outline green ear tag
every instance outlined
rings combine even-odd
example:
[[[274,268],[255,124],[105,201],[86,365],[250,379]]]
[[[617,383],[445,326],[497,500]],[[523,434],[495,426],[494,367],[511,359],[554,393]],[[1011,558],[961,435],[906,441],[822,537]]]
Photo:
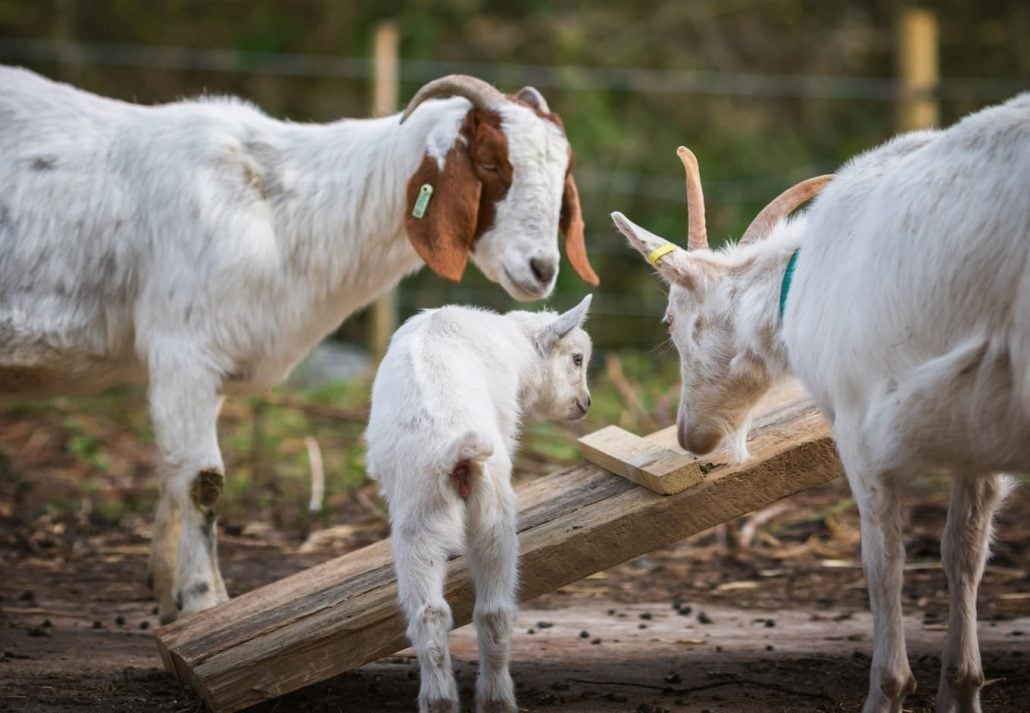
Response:
[[[429,184],[423,184],[420,189],[419,193],[412,211],[412,216],[417,219],[423,218],[433,193],[433,187]]]

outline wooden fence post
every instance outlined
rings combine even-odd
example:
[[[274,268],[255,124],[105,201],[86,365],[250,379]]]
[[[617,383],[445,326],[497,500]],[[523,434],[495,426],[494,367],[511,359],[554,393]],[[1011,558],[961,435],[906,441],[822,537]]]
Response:
[[[919,8],[911,8],[904,10],[899,23],[896,41],[897,67],[900,81],[897,123],[899,130],[904,131],[934,127],[939,124],[939,108],[936,94],[939,79],[938,60],[938,27],[936,15],[932,11]]]
[[[375,32],[373,48],[373,79],[371,112],[375,116],[389,115],[397,110],[399,90],[399,70],[398,31],[396,22],[389,20],[378,25]],[[391,336],[397,327],[398,313],[396,289],[384,295],[372,305],[370,336],[371,348],[377,363],[384,355]]]

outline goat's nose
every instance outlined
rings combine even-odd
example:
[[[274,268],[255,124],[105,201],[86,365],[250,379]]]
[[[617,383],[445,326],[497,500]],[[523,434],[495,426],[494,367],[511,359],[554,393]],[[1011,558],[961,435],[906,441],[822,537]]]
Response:
[[[586,399],[586,405],[588,409],[591,406],[592,400],[590,396],[588,395]]]
[[[530,267],[534,275],[539,282],[543,284],[549,284],[556,272],[556,263],[552,259],[539,257],[534,257],[530,259]]]

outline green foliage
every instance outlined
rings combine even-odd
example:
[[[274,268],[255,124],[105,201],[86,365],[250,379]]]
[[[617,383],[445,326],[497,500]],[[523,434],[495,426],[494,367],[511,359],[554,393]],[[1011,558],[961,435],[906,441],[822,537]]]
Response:
[[[103,468],[106,462],[103,451],[103,445],[97,437],[89,434],[79,433],[69,439],[66,447],[69,455],[82,462],[96,468]]]

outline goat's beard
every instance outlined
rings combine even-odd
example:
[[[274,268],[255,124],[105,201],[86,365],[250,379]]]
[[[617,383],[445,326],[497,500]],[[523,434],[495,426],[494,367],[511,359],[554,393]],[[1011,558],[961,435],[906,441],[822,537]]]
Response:
[[[747,460],[750,456],[747,446],[747,441],[751,424],[750,415],[741,423],[735,427],[728,424],[724,432],[724,439],[731,458],[734,463],[741,463]]]

